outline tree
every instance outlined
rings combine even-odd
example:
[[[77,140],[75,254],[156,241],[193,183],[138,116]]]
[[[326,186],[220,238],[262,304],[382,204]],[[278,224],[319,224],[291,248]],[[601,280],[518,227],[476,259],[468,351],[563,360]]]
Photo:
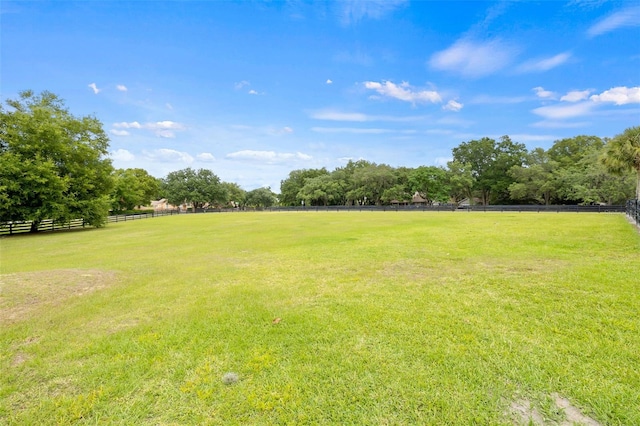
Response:
[[[247,192],[245,198],[245,204],[250,207],[259,208],[264,208],[273,206],[277,203],[277,199],[275,195],[268,186],[267,188],[258,188]]]
[[[558,166],[558,163],[550,159],[548,154],[543,148],[536,148],[528,154],[525,165],[516,165],[511,168],[508,173],[515,181],[509,186],[509,190],[512,200],[534,201],[542,204],[549,205],[552,199],[556,196],[558,183],[555,172]]]
[[[418,193],[426,201],[428,205],[432,205],[434,201],[441,202],[448,202],[450,189],[447,184],[446,171],[442,168],[434,166],[420,166],[411,172],[409,179],[411,190]]]
[[[473,190],[479,194],[483,204],[506,202],[509,200],[509,186],[514,180],[507,172],[514,166],[523,164],[527,151],[524,144],[515,143],[507,136],[503,136],[497,144],[495,140],[486,137],[481,139],[462,143],[457,147],[453,149],[453,161],[470,168],[474,182]]]
[[[40,221],[47,219],[63,222],[73,219],[84,219],[90,226],[104,226],[110,205],[110,193],[113,185],[111,160],[107,159],[109,140],[99,120],[92,116],[76,117],[66,109],[62,100],[54,94],[46,91],[38,95],[30,91],[22,91],[18,99],[5,101],[8,107],[0,106],[0,221],[32,221],[31,231],[36,232]]]
[[[146,170],[138,168],[119,169],[114,172],[114,188],[112,192],[112,207],[114,211],[119,212],[125,210],[131,210],[137,206],[146,205],[159,194],[161,181],[158,179],[148,174]]]
[[[219,185],[221,185],[227,196],[226,203],[234,207],[239,207],[243,205],[245,200],[246,195],[246,191],[237,184],[228,182],[223,182]]]
[[[304,200],[297,195],[305,184],[306,179],[329,174],[329,172],[324,168],[320,169],[304,169],[291,171],[287,179],[281,181],[280,194],[280,204],[284,206],[297,206]]]
[[[194,209],[201,209],[207,204],[218,204],[226,202],[227,196],[224,186],[220,184],[220,179],[212,171],[205,169],[200,169],[196,171],[190,168],[169,173],[163,181],[162,190],[169,203],[176,205],[187,203],[191,203]]]
[[[385,164],[379,164],[372,163],[363,167],[356,168],[353,174],[353,183],[354,187],[348,194],[348,198],[359,201],[364,204],[370,204],[381,205],[384,191],[396,185],[396,176],[392,168]]]
[[[304,185],[297,194],[297,198],[304,200],[306,206],[319,205],[326,206],[336,201],[340,196],[341,189],[334,177],[330,174],[325,174],[312,178],[307,178]]]
[[[467,164],[462,164],[456,161],[452,161],[447,163],[448,169],[447,176],[447,180],[450,191],[449,195],[453,202],[460,203],[464,198],[468,198],[470,203],[473,203],[473,188],[475,184],[475,180],[472,173],[471,165]]]
[[[636,174],[636,184],[635,195],[636,199],[640,199],[640,126],[636,126],[627,129],[606,143],[604,155],[601,160],[609,172],[616,174],[622,174],[626,171],[633,170]]]

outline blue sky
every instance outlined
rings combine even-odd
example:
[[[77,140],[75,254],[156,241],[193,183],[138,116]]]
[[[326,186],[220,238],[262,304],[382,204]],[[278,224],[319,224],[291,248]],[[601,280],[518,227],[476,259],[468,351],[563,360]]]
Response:
[[[109,1],[5,1],[1,1],[1,94],[3,101],[26,89],[51,91],[62,97],[74,115],[96,115],[110,136],[111,157],[116,168],[141,167],[158,177],[186,167],[212,169],[223,181],[236,182],[246,189],[269,186],[278,193],[281,181],[294,169],[326,167],[331,170],[358,158],[394,166],[446,165],[453,148],[468,140],[506,135],[530,148],[549,148],[555,140],[584,134],[611,137],[640,122],[640,2],[591,0],[524,2],[443,1],[244,1]]]

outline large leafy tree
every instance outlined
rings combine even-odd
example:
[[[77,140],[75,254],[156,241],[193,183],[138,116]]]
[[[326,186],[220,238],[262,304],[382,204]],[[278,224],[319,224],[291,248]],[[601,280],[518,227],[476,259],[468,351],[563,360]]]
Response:
[[[556,195],[558,183],[555,172],[559,164],[549,158],[548,152],[541,148],[536,148],[528,154],[525,165],[516,165],[511,168],[508,173],[515,181],[509,187],[509,191],[513,200],[523,201],[527,202],[534,201],[541,204],[549,205]]]
[[[227,194],[225,188],[221,183],[219,178],[211,170],[203,169],[195,170],[187,168],[169,173],[165,179],[163,179],[162,192],[170,204],[179,205],[185,203],[191,203],[194,209],[202,208],[207,204],[213,205],[227,202]]]
[[[324,168],[319,169],[308,169],[294,170],[290,172],[288,177],[281,181],[280,192],[280,204],[286,206],[292,206],[301,205],[303,198],[299,197],[300,190],[304,187],[307,178],[308,179],[323,175],[327,175],[330,173]]]
[[[6,106],[0,104],[0,221],[32,221],[32,232],[36,231],[41,220],[50,219],[61,222],[82,218],[90,225],[101,226],[105,223],[110,205],[110,194],[113,183],[111,162],[107,157],[109,140],[99,120],[91,116],[77,117],[71,114],[58,96],[49,92],[34,94],[31,90],[19,93],[19,98],[6,100]]]
[[[635,195],[636,199],[640,199],[640,126],[635,126],[627,129],[622,133],[616,136],[608,142],[605,147],[605,152],[602,158],[602,162],[609,171],[616,174],[622,174],[632,169],[636,174],[636,186]]]
[[[447,172],[442,168],[434,166],[420,166],[412,171],[409,176],[409,180],[412,190],[417,193],[431,205],[435,202],[448,202],[450,189],[447,183]]]
[[[507,136],[503,136],[498,143],[489,137],[462,143],[457,147],[453,149],[453,161],[470,168],[474,183],[473,189],[480,197],[483,204],[507,202],[510,200],[508,188],[515,181],[507,172],[514,166],[523,165],[527,151],[524,144],[514,142]]]
[[[125,210],[131,210],[137,206],[148,205],[150,201],[158,196],[161,182],[160,180],[148,174],[146,170],[138,168],[131,168],[127,169],[119,169],[114,172],[114,188],[112,192],[112,202],[113,210],[119,212]]]
[[[277,203],[276,193],[275,195],[269,187],[265,188],[258,188],[247,192],[245,198],[245,204],[250,207],[261,208],[271,207]]]

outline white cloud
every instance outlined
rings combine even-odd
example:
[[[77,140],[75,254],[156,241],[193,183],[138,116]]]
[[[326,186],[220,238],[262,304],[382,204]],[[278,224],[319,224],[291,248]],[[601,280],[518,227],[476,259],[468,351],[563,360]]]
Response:
[[[110,156],[113,160],[126,162],[131,161],[135,159],[135,156],[127,150],[125,149],[117,149],[117,150],[110,152]]]
[[[111,133],[116,136],[129,136],[130,134],[128,131],[124,130],[111,129],[110,132]]]
[[[102,90],[98,88],[95,83],[92,83],[87,86],[92,89],[95,95],[96,94],[97,94]]]
[[[589,95],[592,92],[589,90],[585,90],[583,91],[571,91],[569,92],[565,95],[560,98],[561,101],[572,102],[576,102],[581,101],[587,99]]]
[[[141,124],[136,121],[132,122],[126,122],[114,123],[113,126],[117,128],[128,128],[126,129],[133,128],[138,129],[142,128]]]
[[[447,110],[456,112],[460,111],[463,107],[464,105],[454,100],[451,100],[447,102],[447,104],[442,107],[443,110]]]
[[[547,99],[555,99],[556,96],[553,92],[546,90],[542,87],[536,87],[532,89],[536,94],[538,98]]]
[[[431,117],[425,116],[397,116],[375,115],[371,115],[355,112],[346,112],[328,109],[323,110],[318,110],[309,112],[309,117],[314,119],[332,121],[361,122],[381,121],[396,122],[407,122],[426,121]]]
[[[330,79],[327,79],[326,82],[326,84],[330,85],[331,84],[334,82]]]
[[[445,50],[435,53],[431,58],[429,62],[431,67],[439,70],[455,72],[467,77],[483,77],[494,73],[511,63],[517,52],[513,46],[498,39],[481,42],[473,41],[469,39],[461,39]]]
[[[581,102],[568,105],[556,105],[540,107],[531,111],[535,114],[541,116],[547,119],[559,120],[583,116],[589,114],[594,104],[590,102]]]
[[[116,87],[118,91],[122,91],[124,92],[128,91],[127,87],[124,85],[117,85]]]
[[[375,134],[394,133],[394,130],[377,128],[344,128],[322,127],[312,127],[311,130],[318,133],[340,133],[363,134]]]
[[[542,72],[547,71],[561,65],[567,61],[571,56],[570,54],[565,52],[565,53],[558,54],[552,57],[528,61],[522,64],[518,67],[518,71],[523,73],[530,72]]]
[[[312,159],[311,156],[300,152],[292,153],[278,153],[274,151],[241,150],[239,151],[227,154],[226,158],[234,160],[255,162],[271,164],[280,163],[292,160],[300,160],[307,161]]]
[[[338,12],[341,24],[348,25],[356,23],[365,18],[376,19],[380,19],[406,3],[406,0],[344,0],[336,3],[339,8]]]
[[[235,89],[237,90],[241,89],[246,86],[249,86],[250,84],[250,82],[243,80],[244,81],[236,82],[234,85]]]
[[[164,149],[148,150],[143,151],[144,156],[150,161],[161,162],[179,162],[189,164],[193,162],[194,158],[186,152],[182,152],[171,149]]]
[[[196,158],[201,161],[206,162],[211,162],[215,161],[215,157],[210,153],[201,153],[196,155]]]
[[[146,129],[152,132],[159,137],[170,138],[174,138],[175,134],[174,131],[179,130],[183,130],[186,128],[183,124],[171,121],[150,122],[142,124],[136,121],[132,122],[126,122],[114,123],[112,127],[127,129]]]
[[[589,28],[587,32],[588,36],[593,37],[601,35],[615,30],[619,28],[628,27],[640,26],[640,7],[634,6],[614,13],[601,20]]]
[[[368,121],[368,115],[361,113],[357,113],[343,112],[328,110],[324,110],[320,111],[311,112],[310,117],[315,119],[337,121],[348,121],[363,122]]]
[[[618,105],[623,105],[633,103],[640,103],[640,86],[628,88],[624,86],[620,87],[615,87],[604,92],[599,95],[594,95],[589,98],[595,102],[609,102]]]
[[[248,94],[254,95],[258,95],[258,92],[252,89],[248,91]]]
[[[393,98],[414,104],[427,102],[436,103],[442,102],[440,95],[435,91],[429,91],[425,90],[419,91],[414,91],[408,83],[404,82],[399,85],[397,85],[389,81],[379,82],[368,81],[364,83],[366,89],[374,90],[382,96]]]
[[[368,54],[359,50],[355,52],[342,51],[336,54],[333,58],[334,61],[342,63],[354,64],[367,67],[373,65],[373,61],[372,57]]]

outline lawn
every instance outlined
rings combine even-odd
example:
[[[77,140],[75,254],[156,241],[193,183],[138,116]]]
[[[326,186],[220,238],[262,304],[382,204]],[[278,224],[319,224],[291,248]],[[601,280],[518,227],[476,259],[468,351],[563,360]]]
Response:
[[[170,216],[109,225],[99,229],[0,238],[0,424],[334,424],[559,424],[566,421],[605,425],[640,425],[640,236],[621,214],[376,212],[272,213],[264,212]]]

